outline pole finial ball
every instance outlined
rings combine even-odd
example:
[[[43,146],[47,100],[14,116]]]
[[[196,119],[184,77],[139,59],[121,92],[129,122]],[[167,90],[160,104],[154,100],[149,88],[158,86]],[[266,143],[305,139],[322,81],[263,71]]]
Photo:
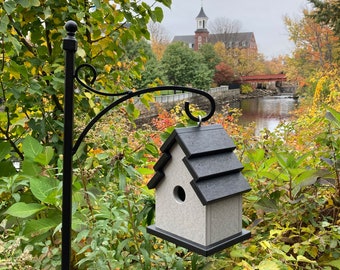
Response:
[[[76,22],[71,20],[70,20],[66,22],[65,29],[66,29],[68,33],[75,33],[77,31],[78,27]]]

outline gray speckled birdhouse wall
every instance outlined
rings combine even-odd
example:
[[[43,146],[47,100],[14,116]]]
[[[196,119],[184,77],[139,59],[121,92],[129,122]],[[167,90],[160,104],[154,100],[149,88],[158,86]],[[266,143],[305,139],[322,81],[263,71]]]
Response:
[[[250,233],[242,229],[242,193],[250,190],[249,185],[241,173],[242,165],[233,152],[235,145],[220,124],[211,126],[175,129],[174,131],[161,148],[163,154],[155,166],[156,173],[148,184],[148,188],[155,188],[156,203],[155,224],[147,228],[149,232],[205,255],[208,255],[234,243],[239,242],[250,237]]]

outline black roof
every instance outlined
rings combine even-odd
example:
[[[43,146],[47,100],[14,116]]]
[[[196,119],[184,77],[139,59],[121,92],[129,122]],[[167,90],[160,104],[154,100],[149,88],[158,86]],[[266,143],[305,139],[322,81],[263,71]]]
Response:
[[[237,47],[243,47],[242,43],[246,44],[245,45],[245,48],[249,48],[252,40],[253,38],[255,41],[254,33],[252,32],[237,32],[233,33],[222,33],[214,34],[210,33],[208,38],[208,42],[212,44],[214,44],[218,42],[222,42],[226,44],[227,48],[229,46],[228,42],[233,42],[236,48]],[[194,44],[195,40],[195,35],[185,35],[181,36],[174,36],[172,42],[183,42],[187,44]],[[238,44],[237,46],[235,45]]]
[[[196,19],[201,18],[208,18],[203,9],[203,7],[201,7],[200,11],[196,18]]]
[[[233,196],[250,190],[250,186],[241,173],[243,166],[233,152],[235,145],[224,129],[221,125],[211,125],[207,126],[175,129],[169,137],[164,143],[161,148],[163,154],[154,167],[156,172],[152,179],[149,181],[148,186],[151,189],[157,187],[164,177],[163,168],[171,158],[171,148],[177,142],[185,154],[183,161],[193,178],[190,183],[203,205],[205,205],[221,199]]]

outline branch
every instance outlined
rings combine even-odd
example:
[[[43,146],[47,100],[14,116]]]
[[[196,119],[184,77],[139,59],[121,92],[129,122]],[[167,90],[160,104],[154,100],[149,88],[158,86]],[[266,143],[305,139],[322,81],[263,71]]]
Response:
[[[10,124],[9,111],[7,107],[6,106],[5,110],[7,114],[7,126],[5,131],[0,125],[0,129],[1,133],[3,133],[7,141],[9,141],[11,145],[15,151],[20,157],[23,161],[24,160],[24,156],[22,152],[21,152],[17,146],[14,141],[11,140],[9,132]]]
[[[34,50],[34,46],[31,44],[29,42],[21,32],[18,28],[15,27],[15,23],[11,15],[8,15],[9,18],[11,23],[12,23],[13,27],[18,35],[20,40],[27,48],[27,49],[35,55],[36,55],[36,52]]]

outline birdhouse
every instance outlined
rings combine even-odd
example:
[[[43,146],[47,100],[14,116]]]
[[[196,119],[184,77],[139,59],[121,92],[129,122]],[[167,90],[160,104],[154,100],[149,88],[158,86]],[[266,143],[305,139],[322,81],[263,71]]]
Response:
[[[155,224],[148,227],[147,231],[152,234],[202,255],[208,256],[237,243],[250,238],[250,233],[242,228],[242,193],[249,191],[251,187],[241,173],[243,166],[233,152],[235,145],[222,126],[218,125],[207,126],[175,129],[161,147],[162,155],[155,165],[155,174],[147,184],[149,189],[155,188]]]

